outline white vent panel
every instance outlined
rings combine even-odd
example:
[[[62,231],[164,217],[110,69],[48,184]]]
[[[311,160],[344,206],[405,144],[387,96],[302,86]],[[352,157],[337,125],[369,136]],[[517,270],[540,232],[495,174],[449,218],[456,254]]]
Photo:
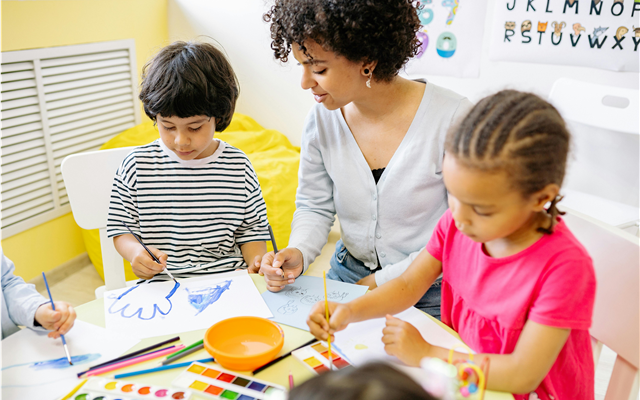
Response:
[[[2,62],[0,67],[1,99],[0,107],[1,113],[0,160],[1,173],[0,206],[1,226],[4,238],[69,212],[67,193],[60,172],[60,165],[65,157],[71,154],[99,149],[104,143],[119,133],[138,124],[140,119],[136,90],[135,48],[133,40],[119,41],[2,53]]]

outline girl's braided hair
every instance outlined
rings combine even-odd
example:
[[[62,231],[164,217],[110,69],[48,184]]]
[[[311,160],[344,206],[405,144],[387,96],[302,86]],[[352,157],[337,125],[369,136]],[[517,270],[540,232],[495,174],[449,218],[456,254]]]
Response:
[[[536,95],[512,90],[503,90],[480,101],[470,112],[461,123],[449,132],[446,143],[446,153],[455,156],[457,160],[470,167],[489,171],[502,170],[510,176],[513,186],[526,197],[542,189],[549,184],[562,185],[570,143],[570,135],[560,114],[552,105]],[[552,233],[556,220],[556,216],[564,214],[557,209],[556,204],[563,198],[559,195],[551,203],[547,211],[552,221],[550,228],[538,228],[538,231],[548,234]]]

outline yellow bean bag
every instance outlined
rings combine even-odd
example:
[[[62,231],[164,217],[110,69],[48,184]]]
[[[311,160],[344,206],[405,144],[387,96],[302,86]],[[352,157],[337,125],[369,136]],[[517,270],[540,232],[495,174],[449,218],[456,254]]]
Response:
[[[250,117],[236,113],[227,129],[223,132],[217,132],[216,137],[240,149],[247,154],[257,174],[266,204],[268,219],[273,229],[278,247],[283,248],[288,245],[292,219],[295,208],[295,195],[298,183],[297,176],[301,149],[292,145],[286,137],[278,131],[265,129]],[[160,137],[158,131],[150,120],[118,134],[100,148],[109,149],[123,147],[144,145]],[[97,230],[83,230],[83,236],[88,254],[98,273],[104,279],[99,235]],[[129,263],[125,261],[125,272],[127,281],[136,279]],[[271,244],[267,243],[268,249],[272,250]]]

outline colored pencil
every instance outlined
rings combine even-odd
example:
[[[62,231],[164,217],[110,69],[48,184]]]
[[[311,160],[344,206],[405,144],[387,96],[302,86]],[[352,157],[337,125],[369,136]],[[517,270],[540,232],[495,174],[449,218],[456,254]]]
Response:
[[[181,354],[175,357],[170,358],[168,357],[160,364],[165,365],[166,365],[176,361],[191,354],[203,349],[205,344],[201,343],[189,349],[183,349],[183,351],[181,351]]]
[[[183,348],[184,348],[184,345],[180,345],[180,346],[162,351],[148,354],[133,359],[125,360],[121,362],[109,365],[89,371],[85,374],[87,378],[94,375],[98,375],[115,370],[146,361],[167,355]]]
[[[327,323],[329,324],[329,312],[328,301],[327,292],[326,275],[326,271],[323,271],[324,287],[324,293],[325,311]],[[328,345],[329,369],[333,371],[333,365],[331,349],[331,336],[330,331],[327,340]]]
[[[60,336],[62,340],[67,359],[70,365],[73,365],[68,348],[66,341],[65,336],[61,334]],[[42,274],[51,303],[52,310],[55,311],[55,305],[53,301],[49,286],[44,272],[42,272]]]
[[[168,365],[149,369],[130,372],[128,373],[118,374],[114,376],[114,379],[122,379],[127,377],[156,372],[172,369],[185,367],[190,366],[194,362],[204,363],[211,362],[215,362],[214,358],[209,358],[205,359],[197,360],[175,364]]]
[[[139,355],[158,348],[164,345],[180,340],[179,335],[170,339],[164,341],[144,348],[133,352],[99,364],[95,365],[91,367],[87,370],[77,374],[79,377],[84,374],[94,369],[128,359],[133,358]]]
[[[165,361],[173,358],[189,350],[194,347],[199,346],[197,345],[203,344],[203,340],[200,340],[186,347],[182,350],[167,357]]]
[[[253,373],[254,375],[271,366],[285,358],[291,355],[292,352],[299,349],[307,346],[317,341],[317,339],[313,338],[307,342],[295,348],[281,356],[276,358],[273,360],[254,370]]]
[[[136,239],[143,247],[152,258],[155,262],[161,265],[162,264],[160,261],[150,250],[141,240],[128,226],[125,222],[121,222],[127,229]],[[173,280],[173,281],[177,283],[176,279],[173,276],[170,272],[167,267],[165,267],[164,272],[166,272]]]
[[[87,381],[87,379],[84,379],[81,383],[77,385],[74,389],[61,399],[59,400],[67,400],[73,396]]]
[[[278,249],[276,243],[275,238],[271,225],[268,225],[268,228],[270,236],[270,240],[271,240],[274,251],[274,255],[278,253]]]
[[[89,369],[89,370],[81,372],[78,376],[79,378],[91,371],[100,368],[128,360],[134,360],[148,355],[153,354],[160,352],[164,352],[166,350],[171,349],[175,349],[176,346],[173,345],[168,347],[153,351],[144,354],[131,357],[122,360],[116,361],[101,365],[100,367],[94,367]],[[167,353],[162,353],[165,354]]]
[[[290,389],[293,389],[294,385],[294,383],[292,373],[290,369],[289,374],[289,385]]]

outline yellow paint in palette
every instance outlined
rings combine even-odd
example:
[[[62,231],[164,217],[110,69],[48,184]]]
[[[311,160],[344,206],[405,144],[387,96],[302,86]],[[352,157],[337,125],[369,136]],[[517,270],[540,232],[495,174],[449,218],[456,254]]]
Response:
[[[330,356],[328,349],[322,342],[317,342],[315,344],[301,348],[292,352],[292,355],[308,367],[313,373],[320,374],[330,370],[330,364],[329,357],[332,359],[334,367],[339,370],[350,366],[349,362],[346,359],[336,352],[335,345],[333,348]]]
[[[164,400],[186,400],[190,399],[192,395],[190,391],[182,389],[173,389],[149,385],[132,383],[118,380],[96,377],[91,377],[81,389],[69,397],[70,400],[110,400],[114,399],[127,400],[141,400],[145,399]]]

